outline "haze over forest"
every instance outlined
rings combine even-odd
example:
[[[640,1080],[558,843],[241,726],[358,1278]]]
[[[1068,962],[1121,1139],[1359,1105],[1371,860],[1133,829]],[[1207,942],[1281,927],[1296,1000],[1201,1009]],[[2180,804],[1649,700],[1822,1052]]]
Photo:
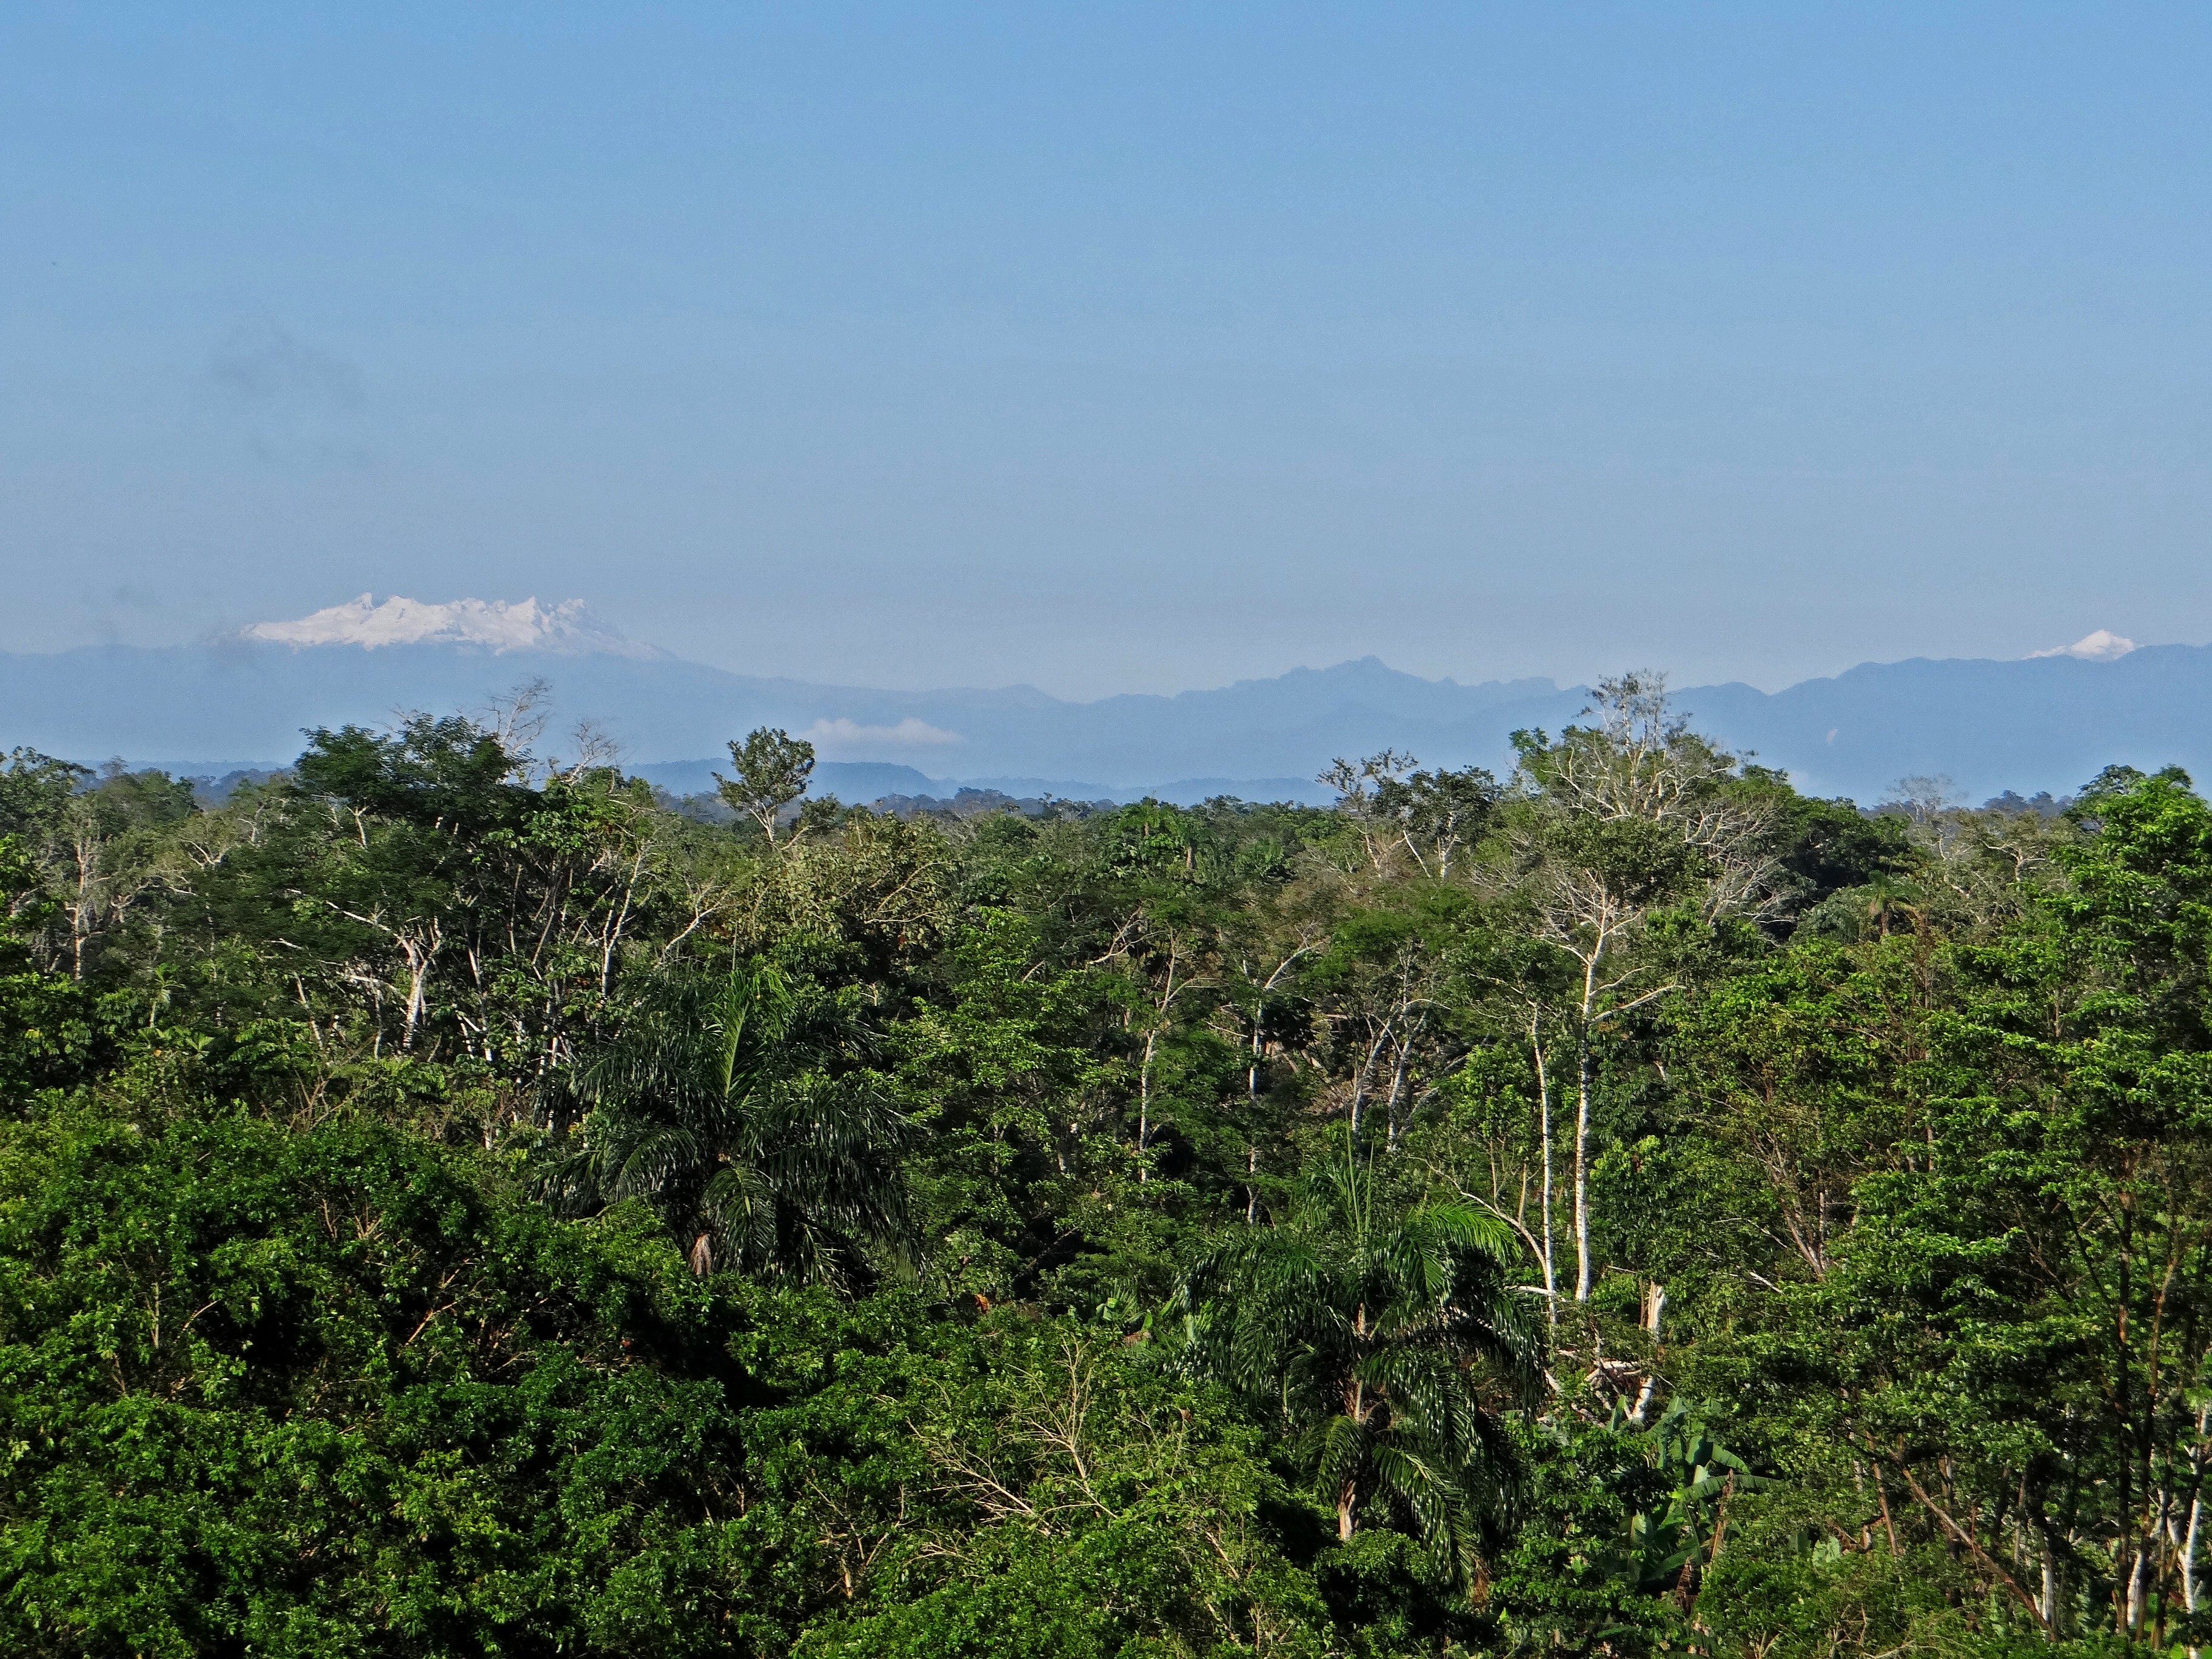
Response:
[[[535,683],[538,719],[562,740],[584,723],[641,775],[681,793],[711,793],[715,754],[732,734],[769,724],[805,735],[828,764],[822,783],[855,800],[975,787],[1082,799],[1200,800],[1213,793],[1327,804],[1319,776],[1334,758],[1394,748],[1445,768],[1505,764],[1516,729],[1562,730],[1588,707],[1589,690],[1541,678],[1462,684],[1404,675],[1373,658],[1203,691],[1068,702],[1026,687],[902,692],[740,676],[684,660],[611,629],[578,602],[424,601],[369,595],[298,618],[260,623],[202,647],[86,648],[48,657],[0,655],[1,738],[93,763],[115,756],[198,775],[282,767],[307,726],[386,723],[407,709],[478,708]],[[2101,629],[2023,660],[1875,663],[1770,695],[1739,683],[1675,688],[1677,704],[1714,738],[1787,773],[1800,790],[1873,803],[1902,778],[1942,778],[1963,797],[2069,793],[2108,763],[2212,768],[2212,736],[2197,714],[2212,698],[2212,647],[2144,647]]]
[[[2212,10],[2198,7],[1332,5],[452,4],[234,8],[15,0],[0,18],[0,1653],[73,1659],[2204,1659],[2212,1634]]]

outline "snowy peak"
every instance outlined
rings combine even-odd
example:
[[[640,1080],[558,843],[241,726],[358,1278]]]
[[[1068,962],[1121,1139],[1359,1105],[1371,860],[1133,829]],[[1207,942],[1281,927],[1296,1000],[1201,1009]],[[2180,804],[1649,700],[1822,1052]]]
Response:
[[[2103,662],[2114,661],[2135,650],[2137,647],[2132,640],[2100,627],[2072,644],[2030,653],[2030,659],[2063,656],[2085,660]]]
[[[370,650],[384,646],[433,644],[487,647],[495,653],[531,650],[572,654],[605,653],[637,658],[659,656],[654,648],[629,641],[592,617],[580,599],[542,606],[534,597],[514,602],[465,599],[439,605],[394,595],[380,603],[367,592],[349,602],[326,608],[295,620],[255,623],[242,630],[245,637],[293,646],[352,646]]]

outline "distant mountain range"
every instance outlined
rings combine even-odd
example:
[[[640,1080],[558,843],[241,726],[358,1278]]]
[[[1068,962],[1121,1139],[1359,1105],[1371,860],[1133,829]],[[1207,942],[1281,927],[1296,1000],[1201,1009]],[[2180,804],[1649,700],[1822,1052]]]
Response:
[[[466,600],[443,605],[366,597],[303,619],[262,624],[216,641],[168,647],[94,647],[49,654],[0,653],[0,747],[21,744],[92,763],[113,756],[201,775],[280,763],[299,751],[302,727],[386,721],[404,709],[474,710],[533,678],[550,686],[544,750],[559,753],[576,722],[588,720],[615,741],[630,768],[679,793],[705,789],[726,740],[762,724],[781,726],[817,743],[821,786],[847,799],[949,792],[962,785],[1083,799],[1329,798],[1312,780],[1333,757],[1396,747],[1429,764],[1504,766],[1515,728],[1559,729],[1587,706],[1587,692],[1539,678],[1463,684],[1403,674],[1371,658],[1201,691],[1066,702],[1031,688],[891,691],[748,677],[675,658],[623,639],[575,606]],[[1869,664],[1771,694],[1738,684],[1681,689],[1678,703],[1705,732],[1790,773],[1802,789],[1872,801],[1905,775],[1948,775],[1962,797],[2075,789],[2106,763],[2181,764],[2212,781],[2212,647],[2132,647],[2100,631],[2066,650],[2016,661],[1954,659]]]

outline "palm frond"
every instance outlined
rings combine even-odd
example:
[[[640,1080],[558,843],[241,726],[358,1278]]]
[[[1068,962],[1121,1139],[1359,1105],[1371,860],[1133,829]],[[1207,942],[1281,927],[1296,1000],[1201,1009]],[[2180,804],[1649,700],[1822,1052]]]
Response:
[[[601,1158],[601,1187],[612,1197],[661,1196],[684,1176],[696,1170],[702,1161],[702,1149],[696,1137],[682,1127],[649,1124],[624,1124],[623,1130],[610,1136]]]

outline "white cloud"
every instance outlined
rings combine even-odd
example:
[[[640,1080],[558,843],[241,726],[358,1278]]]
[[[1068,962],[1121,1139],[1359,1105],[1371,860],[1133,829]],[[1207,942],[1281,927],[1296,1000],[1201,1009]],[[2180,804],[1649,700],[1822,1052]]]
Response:
[[[2134,641],[2100,628],[2070,645],[2049,648],[2028,653],[2031,659],[2066,656],[2086,660],[2111,661],[2124,656],[2136,648]]]
[[[817,720],[799,735],[821,750],[840,752],[846,757],[857,757],[848,751],[863,749],[936,747],[959,742],[958,734],[936,727],[912,716],[891,725],[862,725],[843,717]]]

